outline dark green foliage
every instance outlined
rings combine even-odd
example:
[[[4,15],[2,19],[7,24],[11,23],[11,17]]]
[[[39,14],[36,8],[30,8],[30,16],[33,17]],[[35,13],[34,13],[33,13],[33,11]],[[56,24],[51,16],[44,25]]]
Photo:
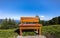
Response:
[[[58,24],[60,24],[60,15],[58,18]]]
[[[40,20],[40,22],[43,26],[52,25],[57,25],[58,24],[59,26],[60,22],[60,16],[56,17],[55,17],[50,20],[46,21],[44,20]]]
[[[50,24],[58,24],[58,17],[56,17],[50,20],[49,21]]]
[[[49,26],[50,25],[60,24],[60,16],[56,17],[55,17],[48,21],[49,22]]]
[[[45,26],[45,21],[43,20],[41,20],[40,23],[41,24],[44,26]]]
[[[40,24],[42,24],[44,26],[48,26],[49,24],[49,22],[48,21],[40,20]]]
[[[17,28],[18,27],[16,21],[15,23],[14,19],[9,19],[11,18],[7,19],[7,18],[2,21],[0,29],[8,29]]]

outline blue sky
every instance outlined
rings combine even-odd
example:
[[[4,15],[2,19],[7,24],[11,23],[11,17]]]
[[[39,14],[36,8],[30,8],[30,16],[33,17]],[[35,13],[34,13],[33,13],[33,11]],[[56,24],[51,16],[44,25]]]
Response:
[[[8,18],[17,19],[19,20],[21,16],[34,16],[39,15],[40,18],[45,20],[49,20],[54,17],[59,16],[60,16],[60,0],[0,0],[0,19]]]

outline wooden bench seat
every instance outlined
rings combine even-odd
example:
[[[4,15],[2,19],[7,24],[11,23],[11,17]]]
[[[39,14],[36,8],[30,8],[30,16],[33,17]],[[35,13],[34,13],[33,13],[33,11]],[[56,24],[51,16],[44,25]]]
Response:
[[[39,24],[21,24],[18,26],[23,27],[41,27],[43,25]]]

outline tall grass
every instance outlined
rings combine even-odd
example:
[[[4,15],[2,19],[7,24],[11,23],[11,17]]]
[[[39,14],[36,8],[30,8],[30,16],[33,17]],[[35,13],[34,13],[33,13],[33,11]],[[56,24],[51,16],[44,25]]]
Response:
[[[19,34],[15,33],[14,34],[14,29],[12,30],[13,29],[9,30],[11,29],[7,30],[0,30],[0,38],[17,38],[15,37]]]
[[[60,25],[53,25],[49,26],[43,26],[42,29],[42,35],[45,35],[49,38],[60,38]]]
[[[60,25],[53,25],[49,26],[42,26],[42,35],[44,35],[48,37],[49,38],[60,38]],[[0,30],[0,38],[16,38],[18,34],[14,32],[16,29],[9,29],[7,30]],[[33,32],[23,32],[23,36],[28,35],[35,35],[35,33]]]

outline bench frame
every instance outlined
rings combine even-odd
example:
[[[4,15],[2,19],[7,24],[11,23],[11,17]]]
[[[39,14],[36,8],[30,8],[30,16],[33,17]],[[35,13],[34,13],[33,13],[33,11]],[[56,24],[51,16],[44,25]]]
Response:
[[[41,35],[41,26],[43,25],[39,24],[38,25],[39,19],[38,17],[21,17],[20,22],[22,23],[19,25],[20,29],[20,36],[22,36],[22,30],[32,29],[38,31],[39,35]],[[32,26],[24,26],[23,22],[36,22],[36,25],[34,27],[32,23]]]

